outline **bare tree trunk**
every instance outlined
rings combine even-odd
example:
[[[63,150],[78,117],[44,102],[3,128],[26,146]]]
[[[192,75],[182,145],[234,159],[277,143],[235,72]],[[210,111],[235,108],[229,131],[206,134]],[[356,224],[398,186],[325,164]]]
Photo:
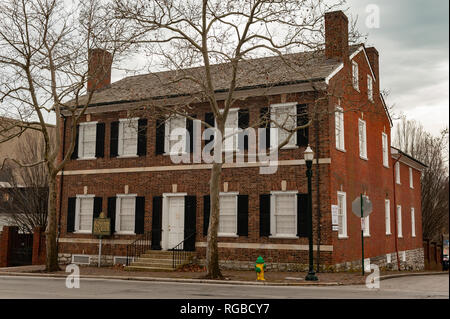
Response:
[[[48,209],[48,214],[46,234],[46,271],[50,272],[59,270],[58,261],[58,255],[56,237],[56,230],[57,226],[56,219],[56,174],[50,171],[49,167],[50,174],[49,175],[49,186]]]
[[[222,163],[214,163],[211,173],[210,186],[210,193],[211,207],[209,225],[207,242],[206,259],[206,263],[207,273],[206,277],[211,279],[223,277],[220,271],[219,264],[219,254],[218,249],[217,238],[219,223],[219,200],[220,186],[222,167]]]

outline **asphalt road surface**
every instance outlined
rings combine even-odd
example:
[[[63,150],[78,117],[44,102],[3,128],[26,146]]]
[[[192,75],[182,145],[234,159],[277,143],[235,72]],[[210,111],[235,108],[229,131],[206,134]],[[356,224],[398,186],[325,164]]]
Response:
[[[427,298],[440,299],[449,299],[449,275],[435,275],[431,276],[424,276],[404,277],[380,281],[380,289],[368,289],[364,286],[297,287],[293,286],[284,287],[276,286],[251,286],[220,284],[207,284],[152,282],[116,280],[85,279],[81,278],[80,288],[67,289],[65,278],[24,277],[0,276],[0,299],[26,299],[31,298],[48,299],[84,298],[93,299],[97,298],[118,299],[124,299],[128,298],[139,299],[254,299],[321,299],[325,298],[340,299],[422,299]]]

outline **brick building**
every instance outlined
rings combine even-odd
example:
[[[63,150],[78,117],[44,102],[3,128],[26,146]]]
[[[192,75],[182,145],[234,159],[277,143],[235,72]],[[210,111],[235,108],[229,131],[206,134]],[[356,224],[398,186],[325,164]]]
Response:
[[[312,126],[298,131],[278,154],[278,168],[274,174],[260,174],[261,162],[225,163],[223,168],[220,203],[219,257],[224,267],[250,268],[258,256],[263,256],[270,266],[282,269],[299,269],[308,264],[308,240],[306,236],[306,167],[303,153],[309,144],[314,150],[316,158],[313,169],[313,204],[314,238],[320,230],[320,261],[324,267],[357,268],[361,258],[361,221],[351,211],[351,202],[362,193],[373,202],[373,212],[365,222],[365,257],[378,264],[395,267],[396,248],[404,265],[413,268],[423,268],[420,179],[422,164],[390,147],[391,121],[380,91],[378,50],[360,45],[349,45],[347,17],[341,12],[332,12],[325,15],[325,50],[286,55],[284,59],[293,62],[289,66],[278,57],[269,57],[242,62],[236,95],[239,99],[230,113],[227,126],[244,129],[264,114],[304,114],[314,121]],[[169,156],[169,133],[175,127],[184,127],[192,133],[191,120],[174,118],[164,123],[147,113],[135,115],[131,110],[154,103],[166,105],[190,103],[193,116],[215,125],[208,103],[198,101],[194,87],[187,83],[173,82],[178,72],[161,72],[125,78],[112,84],[104,81],[79,125],[77,149],[59,179],[62,195],[59,199],[59,251],[61,263],[73,260],[95,263],[99,240],[91,235],[92,219],[103,210],[112,220],[114,234],[103,240],[103,253],[107,262],[116,262],[126,254],[127,245],[143,234],[151,232],[153,250],[168,250],[189,236],[195,234],[185,245],[186,249],[194,249],[199,261],[205,258],[207,225],[209,218],[209,181],[211,164],[201,162],[174,164]],[[213,70],[219,104],[226,98],[226,84],[221,75],[227,72],[227,65],[215,65]],[[265,128],[267,146],[277,144],[274,129]],[[332,206],[338,206],[338,227],[332,225]],[[201,72],[201,67],[185,70],[193,75]],[[395,182],[394,169],[399,166],[399,183]],[[64,132],[64,139],[70,138],[70,130]],[[291,66],[301,66],[301,72]],[[94,54],[108,54],[96,50]],[[303,115],[297,121],[306,120]]]

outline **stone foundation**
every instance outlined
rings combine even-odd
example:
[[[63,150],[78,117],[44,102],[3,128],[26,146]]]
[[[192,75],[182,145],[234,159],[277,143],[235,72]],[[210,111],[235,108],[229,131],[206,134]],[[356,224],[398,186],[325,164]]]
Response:
[[[406,251],[399,251],[400,262],[400,266],[402,270],[424,270],[425,266],[424,261],[424,252],[423,248],[418,248],[418,249]],[[366,259],[365,263],[370,260],[370,264],[375,264],[383,270],[398,270],[397,259],[397,255],[395,252],[390,254],[391,260],[388,264],[388,259],[387,255],[384,255]],[[335,271],[356,271],[361,270],[362,266],[361,260],[354,261],[338,264],[334,266]],[[405,257],[405,260],[402,258]]]

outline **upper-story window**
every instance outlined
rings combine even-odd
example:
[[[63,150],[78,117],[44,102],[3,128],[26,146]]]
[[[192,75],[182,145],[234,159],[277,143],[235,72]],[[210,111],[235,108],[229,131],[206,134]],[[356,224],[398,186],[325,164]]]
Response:
[[[172,155],[170,154],[176,155],[174,154],[186,153],[186,117],[180,116],[177,115],[169,119],[165,123],[165,147],[164,145],[165,154]]]
[[[96,159],[96,142],[97,126],[97,122],[83,122],[85,123],[80,123],[79,128],[78,151],[78,158],[83,159]]]
[[[382,147],[383,165],[388,168],[389,166],[389,156],[388,152],[389,152],[388,142],[388,138],[387,134],[383,133],[382,134]]]
[[[289,130],[294,130],[297,126],[297,103],[288,103],[284,104],[272,105],[270,112],[272,124],[271,127],[273,128],[270,136],[271,138],[271,148],[276,148],[284,142],[288,138],[290,134]],[[282,148],[284,149],[297,147],[297,135],[295,132],[290,138],[287,144]]]
[[[361,158],[366,160],[368,159],[367,154],[367,140],[366,127],[366,123],[364,120],[360,119],[359,120],[358,130],[359,132],[359,153]]]
[[[138,142],[138,118],[134,118],[132,119],[122,119],[119,121],[118,144],[118,153],[119,157],[137,156]]]
[[[344,113],[342,108],[340,107],[336,107],[335,114],[335,129],[336,147],[338,150],[345,151],[345,147],[344,128]]]
[[[397,161],[396,165],[395,163],[395,172],[396,182],[397,184],[401,184],[400,171],[400,162]]]
[[[359,69],[358,65],[354,60],[352,63],[352,79],[353,87],[357,90],[359,91]]]
[[[239,111],[238,107],[233,109],[229,109],[226,121],[225,122],[224,142],[222,147],[222,151],[235,151],[237,148],[238,135],[237,134],[239,129],[238,125],[239,125]],[[223,109],[219,111],[223,114]],[[217,123],[216,126],[217,128]]]
[[[414,188],[413,175],[413,171],[411,167],[409,167],[409,180],[410,188],[412,189]]]
[[[373,78],[369,75],[368,74],[367,81],[368,98],[368,99],[373,102],[374,101],[373,94]]]

